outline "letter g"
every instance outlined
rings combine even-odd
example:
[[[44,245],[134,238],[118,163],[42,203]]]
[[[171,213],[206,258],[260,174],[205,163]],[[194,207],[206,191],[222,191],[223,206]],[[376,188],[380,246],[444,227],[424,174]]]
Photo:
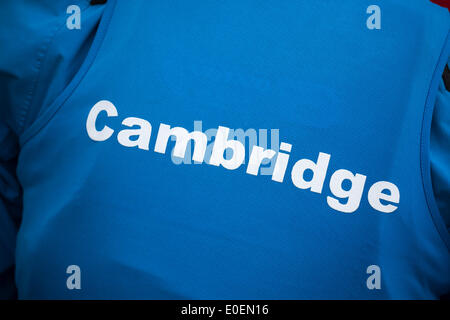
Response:
[[[115,117],[119,115],[116,108],[110,101],[106,100],[101,100],[94,105],[91,109],[87,118],[86,125],[86,129],[89,136],[92,140],[97,141],[104,141],[111,137],[114,131],[114,130],[105,125],[103,129],[99,131],[96,128],[96,122],[98,115],[101,111],[106,111],[108,117]]]

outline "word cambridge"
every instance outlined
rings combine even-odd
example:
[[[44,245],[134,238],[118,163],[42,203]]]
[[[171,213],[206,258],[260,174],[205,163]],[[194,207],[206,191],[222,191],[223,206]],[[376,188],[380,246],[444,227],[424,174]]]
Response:
[[[101,100],[92,107],[87,117],[86,128],[89,137],[95,141],[105,141],[109,139],[118,131],[116,138],[120,145],[130,148],[137,148],[148,151],[150,147],[150,141],[152,126],[147,120],[135,117],[126,117],[121,123],[123,127],[119,130],[115,130],[105,124],[100,130],[96,122],[99,116],[118,117],[118,111],[114,104],[106,100]],[[326,200],[329,207],[340,212],[349,213],[355,212],[359,208],[366,181],[366,176],[358,173],[355,174],[345,169],[339,169],[331,175],[329,186],[332,196],[327,196]],[[168,124],[160,123],[153,152],[165,154],[168,142],[170,137],[175,137],[176,141],[172,156],[183,159],[190,141],[194,142],[193,160],[200,163],[204,162],[208,139],[206,134],[201,131],[188,132],[184,127],[172,127]],[[291,170],[291,181],[298,188],[321,194],[326,177],[331,154],[319,152],[317,160],[301,159],[295,162]],[[219,126],[216,134],[212,151],[207,164],[214,166],[221,166],[228,170],[235,170],[243,164],[245,159],[245,147],[240,141],[229,139],[230,128]],[[271,178],[273,182],[283,183],[288,166],[292,144],[281,142],[278,152],[255,145],[250,152],[246,173],[254,176],[258,175],[261,164],[264,159],[275,159],[274,169]],[[398,188],[395,184],[385,181],[378,181],[369,188],[367,199],[369,203],[375,210],[385,213],[391,213],[396,210],[400,200],[400,193]],[[312,178],[306,180],[303,175],[307,170],[312,172]],[[229,149],[233,151],[231,158],[224,157],[224,152]],[[350,189],[343,187],[344,181],[349,181],[351,185]]]

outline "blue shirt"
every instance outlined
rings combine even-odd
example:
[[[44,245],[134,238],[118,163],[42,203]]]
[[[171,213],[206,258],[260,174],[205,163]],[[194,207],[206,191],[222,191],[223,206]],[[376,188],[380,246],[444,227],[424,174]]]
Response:
[[[22,187],[16,175],[17,162],[21,151],[19,138],[34,122],[45,114],[46,110],[73,80],[86,58],[96,34],[99,22],[105,9],[105,5],[90,5],[89,1],[43,1],[5,2],[1,4],[0,33],[0,41],[2,49],[0,53],[0,95],[3,101],[0,107],[0,139],[2,148],[0,150],[0,228],[1,232],[0,261],[1,286],[0,295],[4,297],[14,297],[14,283],[12,271],[16,262],[15,252],[17,232],[20,227],[23,208],[27,203],[23,202]],[[450,95],[441,81],[434,104],[430,147],[431,171],[434,194],[440,213],[448,228],[450,224],[450,147]],[[67,19],[70,14],[66,12],[67,6],[77,4],[82,12],[82,29],[69,30],[66,25]],[[334,80],[330,77],[323,82],[323,88],[313,87],[310,90],[324,90]],[[130,271],[124,270],[139,277],[141,270]],[[208,74],[209,69],[198,69],[197,73]],[[161,293],[159,297],[177,297]],[[230,70],[231,73],[239,73],[239,70]],[[448,24],[441,27],[448,31]],[[116,205],[120,208],[120,196]],[[133,58],[134,52],[127,52]],[[405,75],[406,82],[409,75]],[[40,161],[37,154],[36,161]]]

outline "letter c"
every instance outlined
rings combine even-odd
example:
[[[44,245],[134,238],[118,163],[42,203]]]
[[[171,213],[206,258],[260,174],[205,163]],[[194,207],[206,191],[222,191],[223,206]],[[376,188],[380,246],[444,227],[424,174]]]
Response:
[[[105,125],[103,129],[99,131],[96,128],[96,122],[98,115],[101,111],[106,111],[108,117],[115,117],[119,115],[116,108],[110,101],[106,100],[101,100],[94,105],[91,109],[87,118],[86,125],[86,129],[89,136],[92,140],[97,141],[104,141],[111,137],[114,132],[114,130]]]

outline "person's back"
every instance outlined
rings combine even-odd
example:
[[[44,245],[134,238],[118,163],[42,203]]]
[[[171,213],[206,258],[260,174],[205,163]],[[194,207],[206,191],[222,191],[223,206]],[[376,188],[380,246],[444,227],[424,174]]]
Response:
[[[437,127],[430,162],[430,132],[434,107],[440,103],[440,117],[448,116],[450,99],[440,78],[450,52],[448,11],[427,1],[327,2],[249,0],[220,2],[152,1],[109,1],[105,4],[79,3],[61,14],[62,9],[78,1],[58,4],[38,50],[29,81],[21,82],[18,74],[7,74],[8,67],[0,64],[5,105],[2,110],[2,185],[1,193],[2,265],[5,297],[17,286],[19,298],[266,299],[434,299],[450,291],[450,241],[445,219],[448,191],[448,149]],[[437,202],[431,184],[442,178],[437,189],[442,191]],[[435,179],[430,173],[430,163],[436,163]],[[11,270],[15,267],[15,284],[11,284]],[[26,11],[11,3],[12,11]],[[9,45],[10,53],[21,51]]]

